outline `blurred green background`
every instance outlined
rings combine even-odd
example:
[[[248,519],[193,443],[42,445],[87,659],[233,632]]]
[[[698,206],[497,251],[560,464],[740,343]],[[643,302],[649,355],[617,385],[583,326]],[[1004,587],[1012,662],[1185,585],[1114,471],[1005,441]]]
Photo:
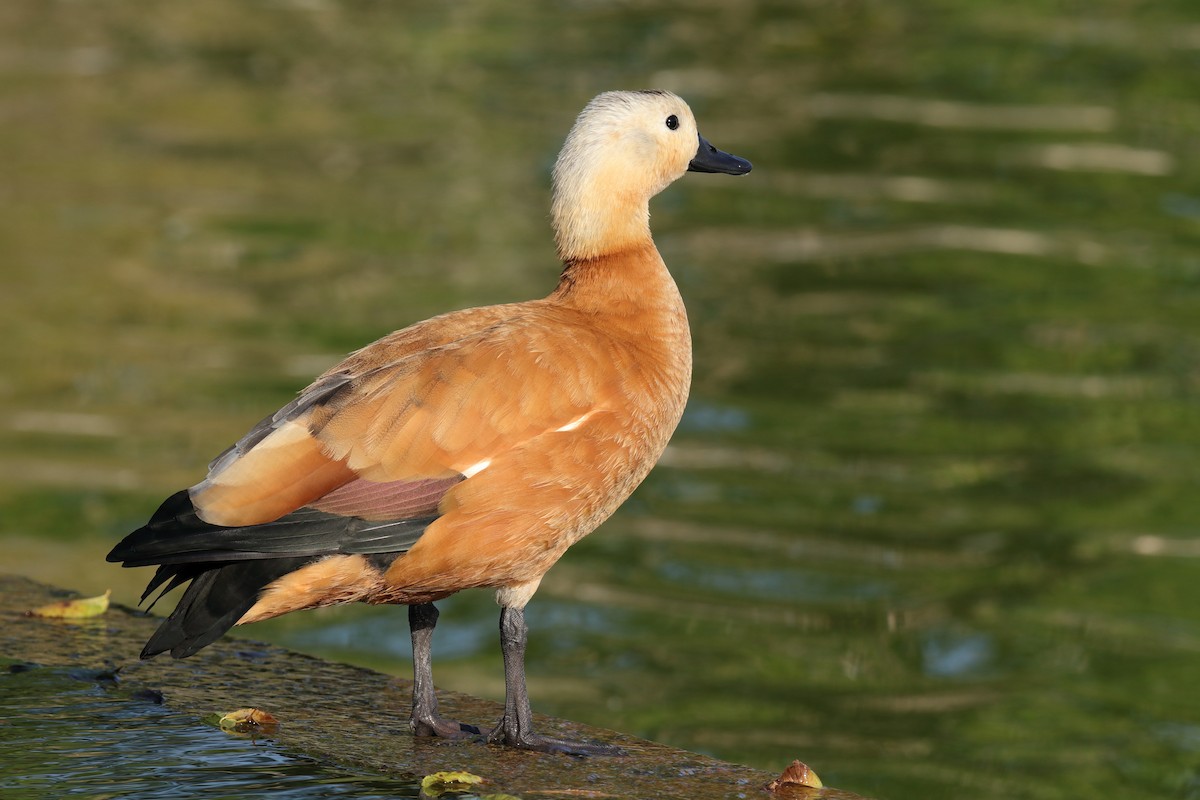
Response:
[[[206,462],[343,354],[394,329],[444,310],[545,295],[558,275],[548,220],[549,169],[575,114],[592,95],[611,88],[668,88],[689,99],[707,139],[754,162],[750,177],[689,176],[654,201],[652,227],[689,307],[696,347],[693,400],[665,460],[619,513],[554,567],[531,606],[530,687],[536,709],[772,770],[801,757],[830,784],[871,796],[928,798],[1200,797],[1200,102],[1200,12],[1193,1],[744,0],[553,3],[170,0],[6,0],[0,9],[0,542],[4,569],[132,604],[150,574],[106,565],[103,554],[171,492],[201,478]],[[353,607],[298,614],[241,632],[313,653],[406,675],[408,639],[403,609]],[[446,601],[434,651],[438,686],[499,699],[503,689],[491,596],[475,592]]]

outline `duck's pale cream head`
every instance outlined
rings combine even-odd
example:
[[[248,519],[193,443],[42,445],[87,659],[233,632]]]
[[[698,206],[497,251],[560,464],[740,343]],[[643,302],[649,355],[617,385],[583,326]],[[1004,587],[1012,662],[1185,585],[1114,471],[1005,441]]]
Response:
[[[717,150],[699,135],[692,111],[680,97],[666,91],[606,92],[593,99],[580,114],[568,136],[554,168],[554,196],[552,214],[560,257],[567,261],[593,258],[639,246],[650,240],[648,200],[688,171],[744,174],[752,169],[748,161]]]

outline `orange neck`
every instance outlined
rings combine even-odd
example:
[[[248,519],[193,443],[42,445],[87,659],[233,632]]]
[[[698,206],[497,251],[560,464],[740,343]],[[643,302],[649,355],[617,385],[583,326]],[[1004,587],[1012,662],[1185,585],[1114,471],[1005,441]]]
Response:
[[[647,238],[643,244],[593,257],[566,260],[558,285],[550,299],[585,311],[611,313],[642,313],[654,309],[683,313],[683,305],[677,288],[653,242]]]

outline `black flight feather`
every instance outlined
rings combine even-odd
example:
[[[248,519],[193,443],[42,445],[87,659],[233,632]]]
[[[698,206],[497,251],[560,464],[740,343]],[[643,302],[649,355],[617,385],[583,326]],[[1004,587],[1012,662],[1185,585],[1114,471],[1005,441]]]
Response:
[[[231,527],[213,525],[200,519],[185,489],[165,500],[146,525],[125,537],[107,556],[107,561],[120,562],[127,567],[198,562],[257,560],[283,556],[313,556],[337,554],[363,554],[407,552],[437,515],[380,522],[303,508],[270,522],[255,525]]]

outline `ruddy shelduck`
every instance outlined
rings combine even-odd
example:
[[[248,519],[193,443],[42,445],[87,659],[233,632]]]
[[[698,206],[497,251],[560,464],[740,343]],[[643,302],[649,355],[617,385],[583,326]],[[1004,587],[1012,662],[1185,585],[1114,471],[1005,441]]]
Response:
[[[486,741],[529,749],[580,754],[611,753],[607,746],[549,738],[533,732],[524,671],[527,630],[523,611],[547,570],[577,541],[609,517],[647,475],[681,418],[691,379],[691,344],[684,302],[649,233],[649,200],[688,171],[745,175],[752,164],[713,147],[699,134],[691,109],[674,93],[655,91],[601,93],[579,115],[554,166],[552,220],[563,268],[557,288],[545,299],[452,312],[412,325],[349,355],[213,461],[204,480],[167,498],[145,526],[129,534],[107,557],[128,567],[160,565],[141,600],[162,586],[162,594],[190,581],[178,605],[145,645],[143,659],[168,650],[177,659],[194,654],[235,626],[305,609],[355,601],[408,605],[414,664],[411,728],[417,736],[470,737],[480,730],[439,716],[431,672],[431,641],[438,614],[433,602],[468,588],[496,589],[506,687],[505,713]]]

